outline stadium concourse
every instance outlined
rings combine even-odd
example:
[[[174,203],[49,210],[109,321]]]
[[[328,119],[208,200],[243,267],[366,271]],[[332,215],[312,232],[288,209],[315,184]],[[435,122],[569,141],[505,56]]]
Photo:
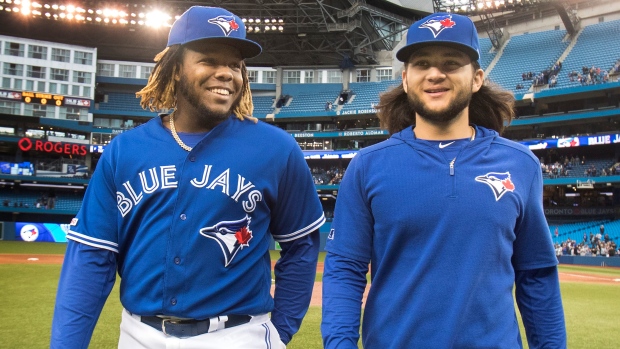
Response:
[[[117,135],[143,124],[159,114],[141,108],[134,94],[144,86],[154,65],[151,60],[154,48],[167,34],[165,25],[155,30],[144,25],[125,23],[112,11],[97,13],[96,1],[79,16],[86,18],[92,9],[92,23],[66,20],[67,14],[57,6],[46,18],[46,7],[29,12],[0,1],[0,21],[9,24],[0,28],[0,216],[2,240],[63,241],[65,225],[76,215],[91,174],[108,143]],[[550,233],[558,245],[582,239],[583,232],[574,225],[606,225],[610,241],[619,245],[620,185],[620,4],[612,1],[561,3],[568,16],[543,1],[520,9],[490,10],[495,20],[492,27],[479,13],[472,13],[481,42],[480,63],[490,83],[496,83],[515,94],[516,116],[503,135],[529,147],[540,160],[544,181],[544,205]],[[319,23],[318,16],[307,19],[318,21],[308,26],[288,12],[266,11],[262,19],[247,14],[248,37],[262,44],[265,50],[261,60],[249,59],[247,65],[256,118],[286,130],[303,149],[328,221],[321,229],[322,248],[329,231],[340,181],[356,151],[390,137],[386,130],[381,129],[373,109],[382,93],[400,84],[401,65],[392,55],[404,42],[403,28],[435,9],[430,3],[411,9],[394,0],[352,8],[348,2],[334,2],[334,7],[349,14],[352,32],[338,31],[342,23]],[[374,42],[369,46],[350,38],[366,20],[376,25],[390,23],[365,42]],[[277,34],[281,40],[294,40],[300,51],[281,53],[286,59],[278,59]],[[325,44],[341,58],[335,61],[315,39],[321,34],[333,42]],[[144,176],[147,183],[160,183],[157,172],[145,169]],[[343,49],[334,40],[349,40],[358,46]],[[97,40],[83,40],[87,34],[97,34]],[[184,10],[170,5],[171,15]],[[344,21],[343,17],[333,13],[334,21]],[[50,35],[64,30],[71,35]],[[295,59],[315,59],[304,63]]]

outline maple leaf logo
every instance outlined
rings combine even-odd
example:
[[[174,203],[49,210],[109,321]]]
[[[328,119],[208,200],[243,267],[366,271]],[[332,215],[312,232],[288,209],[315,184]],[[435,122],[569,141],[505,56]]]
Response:
[[[252,235],[251,231],[248,230],[246,226],[244,226],[234,234],[239,244],[243,246],[248,246],[248,242],[252,239]]]
[[[501,181],[501,182],[507,190],[512,191],[513,191],[515,187],[510,178],[508,178],[506,179]]]
[[[450,28],[456,24],[455,22],[450,19],[452,18],[446,18],[440,21],[441,25],[447,28]]]

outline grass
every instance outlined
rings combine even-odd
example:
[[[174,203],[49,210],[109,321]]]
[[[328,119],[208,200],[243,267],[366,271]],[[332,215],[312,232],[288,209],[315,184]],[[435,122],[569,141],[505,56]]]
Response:
[[[22,241],[0,241],[0,253],[4,254],[8,253],[13,254],[64,254],[66,249],[66,244],[64,243],[41,242],[33,243],[26,243]]]
[[[35,265],[7,264],[0,266],[0,287],[3,304],[0,308],[0,336],[3,348],[49,348],[50,330],[57,284],[60,271],[60,265]],[[613,347],[620,343],[620,333],[617,329],[618,316],[620,312],[620,284],[605,285],[565,282],[561,284],[568,336],[568,347],[572,349],[606,347]],[[92,338],[90,348],[100,349],[115,348],[118,340],[121,305],[119,299],[118,283],[113,290],[105,306]],[[307,349],[322,348],[320,332],[321,307],[311,307],[298,333],[287,347],[289,349]],[[42,243],[33,244],[0,242],[0,253],[57,253],[65,248]],[[584,267],[572,265],[559,267],[561,272],[575,272],[614,276],[620,279],[620,269],[614,268]]]

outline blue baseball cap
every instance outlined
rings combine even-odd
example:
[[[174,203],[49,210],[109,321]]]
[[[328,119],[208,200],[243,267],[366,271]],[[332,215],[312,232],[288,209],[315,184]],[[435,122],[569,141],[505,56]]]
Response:
[[[243,58],[251,58],[260,54],[262,50],[261,46],[256,42],[246,39],[246,30],[245,25],[240,17],[222,8],[201,6],[193,6],[186,11],[174,22],[170,31],[167,46],[178,44],[185,44],[200,40],[207,40],[211,42],[229,45],[239,49]]]
[[[409,29],[407,35],[407,44],[397,52],[396,57],[400,62],[406,62],[412,53],[421,47],[433,45],[450,46],[461,50],[469,55],[473,61],[479,60],[479,45],[478,34],[475,26],[469,17],[456,14],[446,13],[434,13],[414,23]]]

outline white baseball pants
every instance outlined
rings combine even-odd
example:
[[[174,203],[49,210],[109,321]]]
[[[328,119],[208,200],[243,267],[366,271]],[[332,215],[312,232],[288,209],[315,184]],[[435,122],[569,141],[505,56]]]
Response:
[[[253,317],[248,323],[192,337],[180,338],[169,336],[141,322],[138,316],[132,315],[127,311],[123,309],[118,349],[283,349],[287,347],[281,342],[278,332],[266,314]]]

